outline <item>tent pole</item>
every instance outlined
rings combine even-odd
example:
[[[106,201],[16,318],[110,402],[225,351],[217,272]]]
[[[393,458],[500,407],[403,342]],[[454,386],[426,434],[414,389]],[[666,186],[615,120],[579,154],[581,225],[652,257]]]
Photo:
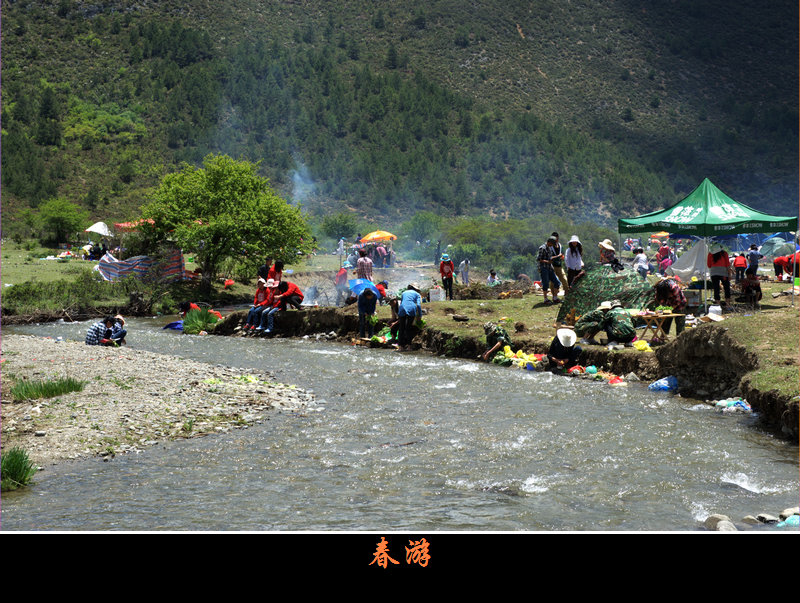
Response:
[[[795,281],[794,272],[796,267],[795,263],[797,260],[797,235],[795,232],[794,239],[794,245],[791,246],[794,247],[794,252],[792,255],[792,272],[791,277],[792,277],[789,281],[792,285],[792,308],[794,308],[794,285]]]
[[[703,271],[704,289],[704,295],[703,293],[704,301],[704,313],[708,315],[707,290],[707,282],[708,278],[707,275],[708,270],[706,265]],[[706,235],[703,240],[706,247],[706,255],[709,251],[708,242],[708,238]]]

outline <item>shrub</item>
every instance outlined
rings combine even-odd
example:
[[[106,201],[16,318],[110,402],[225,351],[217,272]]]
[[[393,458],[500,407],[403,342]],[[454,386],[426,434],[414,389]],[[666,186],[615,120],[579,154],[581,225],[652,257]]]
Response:
[[[36,470],[26,451],[18,447],[14,447],[2,454],[2,459],[0,459],[0,490],[5,491],[14,490],[20,487],[28,485],[31,481]]]
[[[190,310],[186,315],[184,319],[183,332],[187,334],[198,334],[202,331],[207,331],[211,329],[218,320],[217,316],[211,313],[205,308],[200,310]]]

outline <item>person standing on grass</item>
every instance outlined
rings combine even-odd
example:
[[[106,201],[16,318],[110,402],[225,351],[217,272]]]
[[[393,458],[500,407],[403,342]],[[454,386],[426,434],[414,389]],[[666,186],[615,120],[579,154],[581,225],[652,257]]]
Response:
[[[582,273],[584,266],[584,262],[582,258],[582,254],[583,250],[582,245],[577,235],[573,235],[568,244],[564,259],[567,270],[567,277],[568,285],[571,287],[576,278]]]
[[[569,291],[569,286],[568,279],[564,272],[563,265],[565,258],[562,247],[560,243],[558,232],[552,232],[551,237],[555,239],[555,243],[553,247],[553,255],[551,258],[551,264],[554,273],[564,289],[565,294]]]
[[[454,263],[446,253],[442,255],[439,267],[440,274],[442,278],[443,289],[445,289],[446,299],[453,300],[453,280],[455,269]]]
[[[559,303],[558,294],[560,283],[553,270],[551,259],[555,253],[556,239],[552,236],[547,239],[546,243],[540,246],[537,259],[539,266],[541,281],[541,285],[544,297],[544,304]],[[552,293],[553,301],[548,300],[548,289]]]
[[[745,272],[748,266],[747,259],[743,252],[734,258],[733,263],[733,267],[735,271],[735,283],[738,284],[745,278]]]
[[[765,257],[760,253],[756,244],[752,244],[747,255],[748,264],[748,268],[754,268],[757,275],[758,264],[759,260]]]
[[[469,285],[469,259],[465,259],[459,264],[458,271],[460,275],[461,281],[463,285]]]
[[[710,250],[707,257],[707,265],[712,282],[714,294],[714,302],[720,304],[720,283],[724,287],[725,303],[729,301],[731,296],[730,279],[730,261],[727,253],[720,244],[715,244]]]

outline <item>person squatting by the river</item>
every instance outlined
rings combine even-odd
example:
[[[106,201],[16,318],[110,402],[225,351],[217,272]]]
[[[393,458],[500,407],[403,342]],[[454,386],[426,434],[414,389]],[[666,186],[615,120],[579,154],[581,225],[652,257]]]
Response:
[[[415,282],[409,284],[407,289],[401,295],[397,310],[398,318],[398,343],[400,351],[407,351],[411,349],[412,330],[414,321],[421,319],[422,307],[421,309],[422,300],[419,289],[419,285]]]
[[[125,337],[127,332],[124,328],[124,320],[121,315],[114,316],[108,315],[103,320],[92,325],[87,332],[85,339],[85,345],[96,345],[116,347],[125,343]]]
[[[371,318],[375,314],[378,297],[372,289],[367,287],[358,296],[359,335],[363,339],[365,336],[365,331],[367,332],[370,339],[374,333],[374,326]]]
[[[578,364],[578,360],[582,350],[579,346],[575,345],[577,340],[577,335],[572,329],[562,328],[557,330],[556,335],[553,339],[547,354],[551,367],[555,367],[565,369],[569,369]]]
[[[513,346],[510,336],[504,328],[491,322],[486,322],[483,327],[486,338],[487,349],[482,355],[483,361],[490,361],[494,359],[495,354],[505,346]]]

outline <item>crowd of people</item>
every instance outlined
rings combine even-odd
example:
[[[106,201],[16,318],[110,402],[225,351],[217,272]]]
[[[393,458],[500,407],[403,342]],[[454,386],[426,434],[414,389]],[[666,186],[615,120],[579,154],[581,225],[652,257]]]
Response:
[[[272,263],[269,257],[264,265],[260,266],[257,272],[258,277],[257,286],[252,305],[248,312],[243,331],[246,336],[268,336],[275,332],[275,322],[277,313],[291,307],[300,310],[305,296],[301,289],[294,283],[283,279],[284,262],[279,260]]]
[[[388,304],[393,312],[389,327],[399,350],[409,350],[415,327],[421,325],[423,297],[419,285],[413,282],[393,296],[388,290],[389,281],[374,282],[373,268],[391,265],[393,254],[380,244],[357,248],[332,279],[337,293],[336,304],[357,303],[359,336],[372,338],[375,333],[375,315],[379,305]],[[547,355],[552,365],[567,369],[576,364],[582,345],[600,345],[595,336],[604,331],[608,345],[615,347],[630,346],[637,340],[634,319],[617,299],[603,302],[578,318],[573,328],[560,327],[552,341]],[[275,332],[277,314],[290,308],[301,310],[305,295],[297,285],[284,279],[284,262],[267,260],[258,269],[256,290],[243,327],[245,335],[269,335]],[[735,301],[756,306],[762,297],[757,264],[764,258],[755,244],[745,253],[734,254],[732,259],[721,245],[716,244],[709,249],[706,262],[715,304],[727,305],[733,297],[732,277],[740,294]],[[664,239],[651,259],[638,241],[629,239],[624,248],[634,253],[630,267],[644,279],[655,272],[662,277],[653,287],[655,304],[670,311],[671,316],[662,323],[662,331],[668,334],[674,320],[676,337],[685,329],[688,302],[679,278],[666,276],[666,269],[676,260],[676,252]],[[537,257],[541,289],[546,305],[560,303],[560,289],[566,294],[586,272],[583,243],[577,235],[572,236],[566,246],[561,245],[559,233],[553,232],[539,248]],[[89,345],[119,346],[125,344],[126,331],[123,316],[107,316],[88,330],[85,342]],[[454,281],[460,277],[462,285],[469,285],[470,260],[464,258],[457,267],[447,252],[439,256],[438,269],[446,300],[454,300]],[[488,361],[502,348],[511,345],[511,338],[503,326],[487,323],[484,327],[487,345],[483,358]],[[610,239],[598,242],[599,263],[616,272],[624,269]],[[776,278],[792,271],[798,276],[800,257],[799,253],[773,259]],[[184,319],[189,311],[204,309],[195,303],[186,301],[179,304],[180,317]],[[493,268],[486,281],[487,286],[496,286],[502,282]],[[351,288],[350,275],[360,280],[362,285],[356,293]],[[206,308],[220,319],[222,313]]]

